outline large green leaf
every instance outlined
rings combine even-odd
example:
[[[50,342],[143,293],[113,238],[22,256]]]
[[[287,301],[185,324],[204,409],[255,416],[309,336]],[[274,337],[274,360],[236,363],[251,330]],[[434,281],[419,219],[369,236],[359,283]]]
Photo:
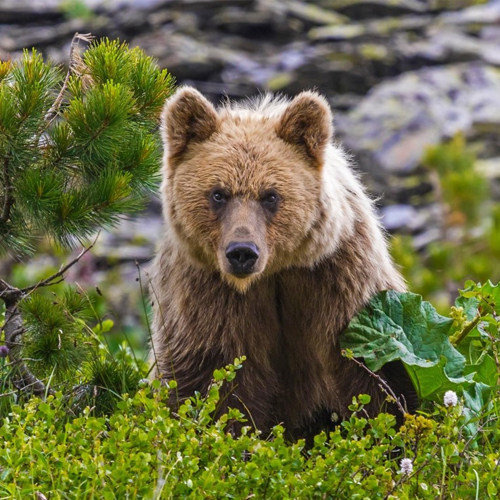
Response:
[[[450,390],[460,393],[462,389],[474,383],[473,379],[474,373],[461,377],[451,377],[446,373],[446,369],[448,362],[446,358],[442,356],[439,362],[433,366],[423,367],[416,365],[412,365],[404,364],[417,391],[418,397],[423,400],[435,400],[441,395]]]
[[[390,290],[379,293],[373,298],[366,308],[353,319],[341,339],[342,347],[351,351],[355,357],[363,357],[368,368],[374,371],[380,370],[385,363],[399,359],[403,361],[421,399],[429,399],[447,390],[455,390],[462,384],[469,384],[473,376],[464,377],[465,359],[451,344],[449,340],[453,320],[438,314],[431,304],[422,300],[421,296],[411,293],[401,293]]]

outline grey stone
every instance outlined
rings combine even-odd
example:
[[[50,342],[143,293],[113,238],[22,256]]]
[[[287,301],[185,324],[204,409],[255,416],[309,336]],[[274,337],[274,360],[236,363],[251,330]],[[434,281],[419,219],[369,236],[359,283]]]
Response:
[[[351,18],[360,19],[394,16],[416,13],[425,13],[428,9],[427,2],[423,2],[418,0],[324,0],[320,3],[325,7],[331,8]]]
[[[410,205],[389,205],[381,208],[381,219],[384,226],[388,231],[396,231],[405,228],[413,227],[418,216],[416,208]]]
[[[448,27],[441,27],[436,25],[431,32],[431,36],[416,43],[408,43],[404,44],[399,47],[399,53],[406,58],[412,58],[419,57],[434,63],[465,62],[470,61],[481,60],[489,64],[500,65],[500,40],[489,40],[471,36]]]
[[[456,27],[456,26],[479,25],[492,25],[500,23],[500,1],[494,0],[482,5],[476,5],[454,12],[447,12],[440,15],[437,20],[442,23]]]
[[[402,17],[393,17],[369,21],[362,23],[354,23],[314,28],[309,31],[309,36],[313,41],[344,40],[352,40],[367,37],[386,37],[394,33],[405,31],[405,32],[418,31],[428,27],[432,20],[432,16],[420,16],[410,15]]]
[[[402,174],[412,172],[418,167],[427,147],[438,143],[460,132],[471,135],[490,134],[492,140],[498,141],[500,134],[500,72],[492,67],[474,63],[430,68],[414,72],[409,72],[375,87],[360,104],[347,114],[339,116],[337,127],[347,147],[363,157],[365,168],[379,176],[381,172]]]

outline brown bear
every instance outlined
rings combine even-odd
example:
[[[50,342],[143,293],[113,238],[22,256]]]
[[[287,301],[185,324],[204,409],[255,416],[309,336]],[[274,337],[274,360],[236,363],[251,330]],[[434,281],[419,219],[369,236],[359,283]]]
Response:
[[[151,289],[155,309],[151,355],[155,364],[155,375],[165,380],[175,378],[178,384],[174,405],[197,392],[205,393],[212,380],[213,371],[244,355],[248,358],[236,377],[236,383],[222,399],[219,413],[229,406],[240,408],[257,428],[266,431],[276,423],[283,423],[293,436],[305,436],[329,424],[332,413],[346,419],[353,396],[365,393],[373,398],[367,409],[372,416],[383,408],[387,395],[367,371],[342,356],[338,338],[351,319],[376,292],[387,289],[405,290],[405,283],[390,258],[383,232],[370,202],[341,148],[333,143],[332,114],[326,100],[313,92],[302,92],[291,101],[270,96],[243,105],[227,104],[218,110],[194,88],[184,87],[166,102],[162,117],[162,130],[165,149],[161,192],[165,223],[161,246],[153,264]],[[398,397],[412,409],[415,402],[415,392],[402,366],[394,363],[381,371]],[[396,405],[390,404],[385,408],[397,414]]]

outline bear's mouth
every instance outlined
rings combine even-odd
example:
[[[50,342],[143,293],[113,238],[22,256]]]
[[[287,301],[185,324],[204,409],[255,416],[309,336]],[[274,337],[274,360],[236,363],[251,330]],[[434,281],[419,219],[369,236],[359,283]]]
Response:
[[[243,279],[247,278],[252,275],[256,273],[252,272],[244,273],[237,273],[233,272],[228,274],[238,279]]]

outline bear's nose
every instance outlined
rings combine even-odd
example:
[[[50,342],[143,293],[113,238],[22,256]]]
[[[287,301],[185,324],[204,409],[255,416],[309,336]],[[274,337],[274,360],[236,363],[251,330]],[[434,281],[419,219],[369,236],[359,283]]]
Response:
[[[235,275],[245,275],[253,273],[253,268],[259,256],[259,249],[253,242],[231,242],[226,249],[226,257],[231,265],[232,270]]]

